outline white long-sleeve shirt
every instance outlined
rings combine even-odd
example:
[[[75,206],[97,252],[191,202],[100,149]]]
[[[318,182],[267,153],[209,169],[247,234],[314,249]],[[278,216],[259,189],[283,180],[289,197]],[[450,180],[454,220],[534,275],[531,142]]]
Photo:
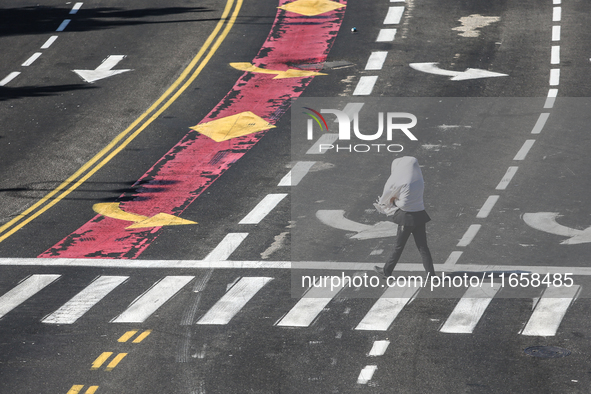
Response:
[[[386,214],[393,214],[396,206],[406,212],[417,212],[425,209],[423,200],[424,186],[424,181],[420,167],[416,158],[408,156],[393,160],[391,168],[391,174],[384,187],[382,195],[379,199],[376,208]],[[394,197],[395,206],[391,203]]]

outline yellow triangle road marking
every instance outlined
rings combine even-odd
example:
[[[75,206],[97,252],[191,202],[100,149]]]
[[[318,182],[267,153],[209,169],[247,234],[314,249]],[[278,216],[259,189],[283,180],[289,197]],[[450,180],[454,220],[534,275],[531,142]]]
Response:
[[[234,68],[242,71],[246,71],[255,73],[272,74],[277,74],[273,79],[291,78],[299,77],[303,77],[323,75],[327,75],[328,74],[313,71],[294,69],[289,69],[284,71],[264,69],[247,62],[242,63],[229,63]]]
[[[279,7],[278,8],[291,12],[296,13],[307,16],[313,16],[328,12],[345,6],[345,5],[334,1],[326,0],[298,0]]]
[[[209,137],[215,141],[219,142],[242,136],[276,127],[250,111],[246,111],[241,113],[197,125],[190,128]]]
[[[110,218],[133,222],[135,223],[125,228],[127,229],[146,228],[175,225],[197,224],[197,222],[190,221],[182,218],[164,213],[159,213],[151,217],[125,212],[119,207],[119,203],[98,203],[93,205],[93,210],[97,213]]]

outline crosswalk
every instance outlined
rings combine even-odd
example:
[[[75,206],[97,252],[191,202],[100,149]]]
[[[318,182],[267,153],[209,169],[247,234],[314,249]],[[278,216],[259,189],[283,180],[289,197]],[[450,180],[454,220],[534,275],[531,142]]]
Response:
[[[577,284],[570,287],[548,287],[540,290],[530,317],[519,334],[527,336],[555,336],[564,317],[582,289]],[[113,276],[103,275],[95,278],[79,292],[54,311],[43,311],[45,317],[40,320],[43,324],[70,325],[77,322],[116,289],[129,282],[130,276]],[[256,302],[261,290],[274,281],[273,277],[248,276],[238,278],[214,304],[196,321],[196,325],[227,325],[242,311],[249,302]],[[143,323],[183,290],[196,277],[189,275],[179,276],[166,276],[158,280],[130,303],[123,312],[111,319],[109,323]],[[476,330],[492,300],[497,296],[502,287],[498,284],[481,287],[468,287],[438,331],[448,334],[471,334]],[[353,329],[360,331],[389,331],[402,311],[416,298],[423,289],[419,287],[392,287],[385,289]],[[298,301],[275,322],[275,327],[304,328],[312,326],[346,288],[342,286],[333,288],[323,287],[310,287]],[[0,298],[0,319],[5,320],[17,312],[19,307],[40,293],[58,285],[61,274],[35,274],[25,278],[4,293]]]

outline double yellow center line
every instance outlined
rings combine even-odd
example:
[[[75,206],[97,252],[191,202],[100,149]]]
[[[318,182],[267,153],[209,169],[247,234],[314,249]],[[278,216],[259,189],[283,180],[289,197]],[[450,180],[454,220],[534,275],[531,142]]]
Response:
[[[42,214],[63,199],[86,181],[119,153],[170,106],[188,87],[202,71],[233,27],[244,0],[228,0],[222,15],[215,28],[191,62],[184,70],[179,77],[166,91],[163,95],[126,129],[117,136],[104,148],[61,184],[30,207],[8,222],[0,227],[0,242],[5,240],[27,224]]]

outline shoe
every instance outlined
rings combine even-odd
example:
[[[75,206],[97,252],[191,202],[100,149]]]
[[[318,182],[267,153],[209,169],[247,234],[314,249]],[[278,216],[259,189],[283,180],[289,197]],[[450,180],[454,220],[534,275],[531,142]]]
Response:
[[[384,273],[383,268],[376,266],[374,266],[374,270],[378,275],[384,279],[387,279],[387,275]]]

